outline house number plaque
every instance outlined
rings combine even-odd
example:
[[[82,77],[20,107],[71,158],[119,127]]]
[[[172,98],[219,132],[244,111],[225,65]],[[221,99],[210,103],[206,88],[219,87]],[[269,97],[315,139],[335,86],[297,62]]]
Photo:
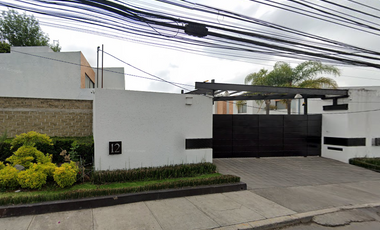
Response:
[[[114,142],[109,142],[109,154],[112,155],[117,154],[121,154],[122,152],[122,142],[120,141],[112,141]]]

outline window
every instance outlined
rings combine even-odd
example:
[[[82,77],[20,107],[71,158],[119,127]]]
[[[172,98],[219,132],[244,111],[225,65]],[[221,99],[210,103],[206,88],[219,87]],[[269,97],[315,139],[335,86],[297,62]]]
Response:
[[[95,84],[94,83],[85,72],[85,88],[95,88]]]
[[[243,104],[239,104],[238,109],[238,113],[247,113],[247,103],[241,103]]]

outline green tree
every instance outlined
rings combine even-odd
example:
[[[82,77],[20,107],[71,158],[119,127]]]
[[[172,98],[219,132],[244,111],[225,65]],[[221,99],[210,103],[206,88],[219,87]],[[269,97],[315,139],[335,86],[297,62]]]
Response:
[[[57,44],[53,45],[54,44],[50,44],[49,47],[55,52],[60,52],[61,50],[61,48],[58,42]]]
[[[14,10],[10,10],[6,11],[3,11],[0,18],[0,38],[6,40],[10,46],[45,46],[56,47],[49,44],[49,36],[43,32],[41,28],[37,19],[32,15],[26,15],[26,13],[20,14]],[[59,44],[54,51],[58,53],[60,49]]]
[[[268,70],[264,69],[262,69],[255,73],[252,73],[246,76],[245,80],[245,84],[258,85],[273,85],[268,81],[269,79],[267,78],[268,72]],[[270,100],[264,100],[266,109],[266,114],[269,114],[270,106]],[[238,106],[241,104],[240,100],[237,104]]]
[[[283,62],[277,62],[274,66],[273,70],[269,72],[267,70],[263,69],[256,73],[249,74],[245,79],[245,84],[285,87],[314,88],[336,88],[337,84],[335,80],[327,77],[317,77],[321,74],[331,74],[335,76],[339,76],[340,72],[338,68],[330,65],[326,65],[316,61],[307,61],[301,63],[293,68],[287,63]],[[288,114],[291,114],[291,99],[286,99],[284,102],[286,103]],[[269,103],[266,101],[267,114],[269,114]]]

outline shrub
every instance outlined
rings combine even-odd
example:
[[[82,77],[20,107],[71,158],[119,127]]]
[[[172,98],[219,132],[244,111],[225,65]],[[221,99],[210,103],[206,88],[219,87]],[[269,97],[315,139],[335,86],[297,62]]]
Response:
[[[79,146],[78,142],[76,140],[72,142],[71,147],[69,152],[68,152],[70,155],[71,160],[75,162],[79,162],[80,160],[80,156],[77,151],[76,151]]]
[[[50,137],[45,134],[41,134],[34,131],[31,131],[27,133],[23,133],[19,135],[15,135],[17,136],[12,140],[11,145],[11,149],[16,149],[22,146],[36,146],[34,145],[38,143],[41,144],[53,145],[53,143]]]
[[[4,168],[0,170],[0,187],[3,189],[10,188],[10,189],[18,187],[18,180],[17,182],[18,170],[8,164]]]
[[[1,146],[0,144],[0,161],[7,161],[5,160],[13,154],[13,151],[9,148],[11,148],[10,140],[6,140]]]
[[[45,156],[41,151],[37,150],[37,148],[30,146],[21,146],[12,156],[6,159],[7,161],[11,162],[13,166],[17,164],[24,166],[25,168],[29,168],[30,167],[32,163],[46,163],[51,162],[51,157],[48,155]]]
[[[54,181],[62,188],[73,185],[76,181],[77,176],[78,172],[78,168],[74,161],[69,163],[65,163],[60,166],[62,167],[57,167],[54,172]]]
[[[46,163],[43,164],[39,163],[38,162],[37,167],[38,171],[40,171],[46,174],[48,178],[49,179],[53,180],[54,173],[56,168],[57,168],[56,165],[50,162]]]
[[[94,143],[92,137],[69,137],[71,138],[63,137],[52,137],[53,145],[40,143],[36,143],[34,147],[36,147],[39,151],[53,155],[52,162],[63,162],[63,157],[59,154],[64,150],[70,151],[73,142],[77,140],[78,146],[76,150],[78,154],[84,161],[86,165],[93,163],[94,149]],[[12,139],[7,139],[0,148],[0,161],[6,161],[6,159],[12,155],[14,151],[18,149],[22,145],[17,145],[11,149],[11,145]]]
[[[361,158],[353,158],[349,159],[349,164],[350,164],[365,168],[375,171],[380,172],[380,158],[370,158],[365,157]]]
[[[2,146],[6,140],[7,138],[7,130],[4,131],[6,132],[2,133],[4,134],[0,136],[0,148],[1,150]]]
[[[0,170],[5,168],[5,166],[3,162],[1,160],[0,162]]]
[[[80,143],[77,150],[76,150],[79,154],[83,160],[85,165],[91,164],[93,163],[94,151],[94,143],[93,141],[90,143]]]
[[[17,181],[21,186],[23,188],[40,189],[45,183],[46,185],[47,175],[39,168],[38,164],[33,164],[30,168],[24,171],[21,171],[18,175]]]

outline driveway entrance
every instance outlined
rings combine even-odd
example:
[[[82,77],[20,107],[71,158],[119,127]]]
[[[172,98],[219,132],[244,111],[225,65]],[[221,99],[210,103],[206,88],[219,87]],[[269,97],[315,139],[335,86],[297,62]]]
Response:
[[[380,174],[369,170],[330,159],[319,157],[275,157],[271,158],[233,158],[213,159],[213,163],[217,165],[219,172],[223,174],[231,174],[241,177],[241,181],[247,183],[249,190],[255,189],[281,187],[309,186],[314,185],[334,184],[380,180]]]

